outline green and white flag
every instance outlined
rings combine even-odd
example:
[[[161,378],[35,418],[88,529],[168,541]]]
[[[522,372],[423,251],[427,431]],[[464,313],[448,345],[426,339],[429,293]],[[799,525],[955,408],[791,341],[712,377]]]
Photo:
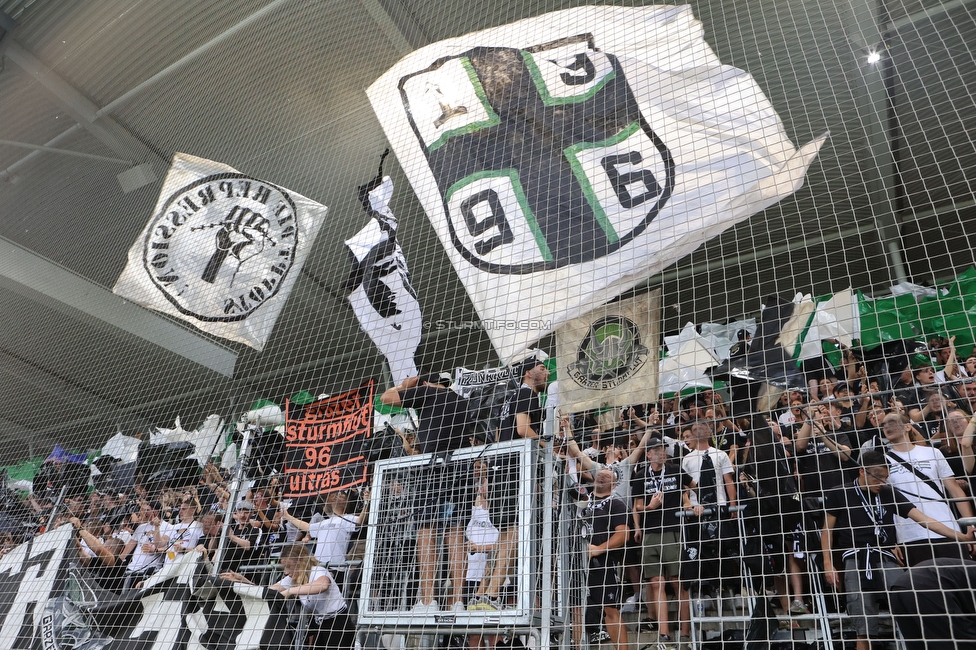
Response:
[[[326,207],[272,183],[247,176],[226,165],[177,152],[149,222],[129,252],[127,265],[112,291],[140,305],[175,316],[208,333],[262,350],[297,278],[327,212]]]
[[[650,402],[657,400],[658,364],[658,351],[660,343],[660,312],[661,290],[600,307],[582,317],[571,320],[556,331],[556,353],[560,408],[562,412],[578,412],[607,405],[616,406]]]
[[[707,240],[796,191],[826,136],[796,150],[768,99],[749,73],[722,64],[704,41],[702,27],[687,6],[581,7],[552,13],[429,45],[406,56],[369,87],[368,96],[391,144],[503,362],[513,361],[537,339],[632,287],[698,248]]]

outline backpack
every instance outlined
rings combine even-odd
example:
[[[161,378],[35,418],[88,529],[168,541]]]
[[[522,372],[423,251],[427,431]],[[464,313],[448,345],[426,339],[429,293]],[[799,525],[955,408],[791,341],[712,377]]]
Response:
[[[473,389],[467,399],[467,412],[465,425],[466,435],[480,437],[487,442],[494,442],[502,420],[502,416],[506,404],[518,390],[518,386],[510,379],[509,381],[479,386]]]
[[[698,501],[702,506],[716,508],[718,500],[716,474],[715,467],[710,453],[704,453],[702,459],[700,466],[700,472],[698,484]]]

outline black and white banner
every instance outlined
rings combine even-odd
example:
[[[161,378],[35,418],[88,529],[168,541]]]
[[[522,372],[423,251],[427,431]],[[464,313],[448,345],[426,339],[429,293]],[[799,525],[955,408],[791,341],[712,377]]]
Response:
[[[452,389],[466,399],[474,390],[482,387],[515,380],[521,380],[514,368],[510,366],[480,370],[471,370],[461,367],[455,369]]]
[[[397,220],[389,206],[394,187],[390,177],[383,177],[381,182],[371,189],[363,201],[372,220],[353,237],[345,242],[352,258],[352,269],[347,288],[351,290],[348,299],[363,329],[388,361],[394,382],[398,384],[407,378],[418,375],[414,357],[422,335],[422,315],[416,294],[411,284],[405,258],[396,238]]]
[[[150,221],[130,250],[127,265],[112,291],[143,306],[183,319],[205,332],[262,350],[297,278],[327,212],[326,207],[279,186],[242,174],[227,165],[184,154],[176,153]]]
[[[52,648],[57,646],[40,643],[44,611],[49,599],[61,592],[65,581],[68,553],[74,554],[73,527],[69,524],[33,539],[16,547],[0,558],[0,648]]]
[[[388,138],[503,362],[512,361],[536,339],[603,303],[699,247],[706,240],[796,191],[823,141],[822,137],[797,151],[768,100],[748,73],[722,64],[708,46],[689,6],[585,7],[561,11],[433,44],[408,55],[371,85],[367,93]],[[527,327],[495,327],[496,323],[513,323]]]
[[[263,587],[234,583],[207,576],[200,554],[191,552],[145,581],[140,589],[133,589],[120,596],[103,590],[86,570],[70,566],[76,553],[72,525],[65,525],[14,548],[0,560],[0,648],[99,650],[202,650],[209,648],[252,650],[293,647],[293,637],[287,622],[286,601],[278,593]]]
[[[608,405],[622,406],[653,401],[657,399],[658,353],[660,345],[660,312],[661,290],[655,291],[600,307],[582,317],[574,319],[556,331],[556,352],[560,407],[564,412],[579,412]]]

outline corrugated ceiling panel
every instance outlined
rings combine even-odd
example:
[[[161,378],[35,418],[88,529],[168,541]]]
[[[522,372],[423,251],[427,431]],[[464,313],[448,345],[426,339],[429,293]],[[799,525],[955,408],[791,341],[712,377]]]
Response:
[[[237,23],[267,3],[253,0],[227,3],[171,2],[123,1],[45,3],[44,9],[38,8],[17,32],[17,38],[38,57],[76,87],[84,89],[89,98],[101,106]],[[271,41],[262,41],[267,48]]]
[[[976,61],[971,44],[976,42],[976,19],[961,7],[932,21],[924,21],[902,29],[891,39],[890,48],[894,66],[893,99],[900,133],[899,168],[904,183],[903,210],[917,212],[971,198],[976,188],[976,97],[971,83],[976,76]]]

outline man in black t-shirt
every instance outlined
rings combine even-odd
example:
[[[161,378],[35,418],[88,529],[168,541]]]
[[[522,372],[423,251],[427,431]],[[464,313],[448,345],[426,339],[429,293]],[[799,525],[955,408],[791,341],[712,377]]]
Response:
[[[531,357],[522,362],[520,368],[521,384],[517,392],[506,401],[502,411],[497,441],[501,442],[521,438],[537,439],[542,432],[541,427],[543,411],[539,401],[539,393],[546,388],[549,372],[543,362]]]
[[[635,528],[635,541],[642,544],[642,561],[649,621],[657,621],[660,640],[666,643],[671,641],[668,617],[668,602],[665,593],[665,581],[670,582],[679,601],[679,619],[685,627],[681,632],[690,638],[688,594],[678,579],[682,549],[680,521],[676,514],[691,503],[687,493],[693,483],[692,478],[676,463],[668,463],[663,441],[652,437],[646,448],[648,463],[643,473],[632,481],[633,517]]]
[[[605,624],[609,639],[616,648],[626,648],[628,643],[626,626],[621,617],[619,607],[621,592],[616,576],[623,554],[623,550],[628,534],[628,507],[623,501],[613,496],[615,476],[611,470],[604,469],[597,472],[594,482],[593,495],[588,509],[590,518],[587,523],[589,538],[587,553],[589,560],[587,575],[587,603],[585,613],[585,622],[591,645],[601,640],[599,626],[601,619]]]
[[[233,571],[240,572],[240,567],[244,565],[253,564],[257,556],[257,550],[261,537],[261,528],[255,525],[254,512],[254,505],[247,501],[240,501],[236,507],[234,517],[234,524],[228,528],[227,541],[222,560],[219,568],[219,572]]]
[[[277,505],[271,503],[268,488],[260,488],[253,491],[252,496],[254,507],[254,519],[260,523],[261,537],[258,553],[264,561],[270,557],[279,557],[281,549],[280,544],[284,527],[282,521],[282,515]]]
[[[895,385],[894,389],[896,398],[901,401],[906,412],[914,423],[920,424],[923,435],[930,437],[925,431],[932,429],[932,424],[926,424],[926,421],[939,418],[943,407],[935,370],[928,358],[914,360],[912,366],[912,382],[906,386]]]
[[[125,563],[118,561],[118,556],[122,549],[123,545],[120,540],[110,537],[104,541],[85,528],[77,517],[71,517],[69,520],[76,532],[76,541],[78,549],[78,559],[80,564],[92,573],[101,588],[114,593],[121,593],[125,575]]]
[[[434,596],[438,564],[436,529],[438,525],[444,526],[448,551],[452,592],[450,596],[452,609],[461,609],[465,553],[463,532],[475,496],[467,470],[449,462],[448,454],[463,446],[467,439],[465,428],[468,402],[448,387],[449,379],[432,373],[409,378],[399,385],[386,390],[381,397],[383,404],[414,409],[418,414],[420,422],[417,432],[417,449],[422,454],[434,454],[433,460],[417,470],[416,481],[415,515],[418,519],[417,542],[417,560],[420,578],[418,600],[414,608],[415,612],[431,612],[440,610]]]
[[[203,531],[203,535],[198,541],[198,545],[195,550],[206,553],[208,557],[212,558],[219,544],[223,520],[213,513],[206,513],[200,519],[201,527]]]
[[[839,382],[833,386],[833,398],[839,402],[842,423],[851,425],[852,431],[848,434],[851,442],[853,450],[857,451],[865,440],[871,437],[871,425],[867,420],[872,408],[872,402],[867,382],[862,379],[851,382]]]
[[[434,373],[408,378],[399,385],[386,390],[381,396],[382,403],[389,406],[397,406],[417,410],[420,422],[417,432],[417,449],[419,453],[445,453],[456,450],[463,446],[466,440],[464,428],[467,414],[467,401],[445,385],[450,380]]]
[[[935,558],[910,568],[899,577],[892,586],[889,598],[891,608],[907,650],[974,650],[976,644],[976,562],[947,558]]]
[[[852,449],[849,435],[854,430],[841,420],[841,407],[835,401],[815,408],[809,407],[804,410],[804,418],[795,440],[798,466],[804,481],[804,493],[811,497],[819,497],[845,483],[846,470],[852,466]]]
[[[497,609],[500,605],[498,597],[514,556],[517,538],[517,530],[519,487],[519,465],[516,458],[498,455],[489,467],[488,482],[489,511],[493,522],[500,532],[494,569],[487,584],[484,600],[470,604],[468,609],[487,610]],[[515,373],[521,378],[521,384],[517,392],[510,396],[502,410],[502,419],[495,439],[500,442],[521,438],[538,439],[542,431],[543,410],[539,402],[539,393],[546,388],[549,372],[544,363],[533,356],[523,360]]]
[[[896,544],[895,514],[910,519],[939,534],[963,542],[972,537],[952,529],[924,514],[899,492],[887,485],[888,469],[883,453],[872,451],[863,454],[857,479],[850,485],[827,493],[825,502],[826,518],[821,537],[826,582],[839,590],[841,586],[840,575],[834,564],[834,552],[840,552],[844,563],[844,587],[847,594],[847,611],[853,622],[858,637],[857,650],[868,650],[870,638],[878,634],[878,606],[876,593],[886,591],[901,573],[901,550]]]

